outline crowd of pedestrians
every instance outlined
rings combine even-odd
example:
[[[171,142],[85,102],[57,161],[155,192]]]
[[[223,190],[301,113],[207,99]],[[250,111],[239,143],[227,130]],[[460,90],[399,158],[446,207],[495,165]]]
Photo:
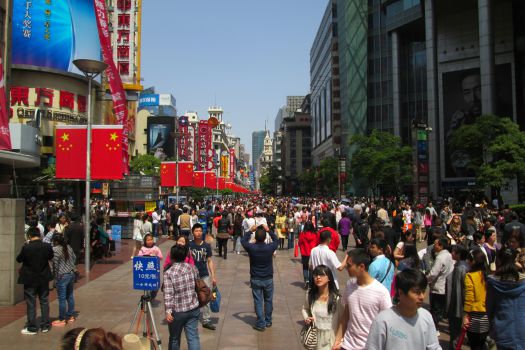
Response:
[[[484,349],[494,345],[499,349],[519,349],[525,338],[525,318],[520,310],[525,297],[525,228],[516,212],[499,206],[499,202],[461,203],[451,200],[438,203],[413,203],[395,198],[374,200],[337,200],[255,196],[157,208],[151,214],[137,213],[133,226],[133,238],[136,244],[133,254],[164,257],[154,242],[162,235],[176,240],[165,256],[163,280],[163,298],[170,336],[170,349],[179,349],[183,329],[190,349],[200,349],[198,322],[209,330],[215,330],[209,305],[199,305],[194,281],[201,278],[211,290],[218,285],[213,256],[226,260],[230,252],[248,255],[250,266],[249,282],[252,291],[256,321],[251,327],[260,333],[272,326],[274,257],[280,254],[293,254],[302,263],[305,300],[302,310],[306,327],[316,326],[316,349],[440,349],[439,334],[445,330],[450,336],[449,349],[455,349],[458,341],[462,341],[473,349]],[[76,259],[83,248],[71,243],[69,229],[76,221],[68,208],[60,208],[51,217],[41,220],[42,212],[37,209],[30,213],[28,235],[31,239],[51,242],[46,258],[58,267],[56,281],[60,305],[58,322],[74,322],[75,314],[72,293]],[[47,304],[47,297],[38,287],[28,285],[26,296],[28,303],[28,331],[36,331],[29,307],[37,294]],[[97,203],[93,209],[99,239],[106,245],[103,215],[95,215],[108,209],[105,203]],[[41,330],[49,329],[49,315],[43,315]],[[347,283],[338,280],[338,274],[345,269],[348,276]],[[41,283],[49,283],[51,273],[46,272]]]

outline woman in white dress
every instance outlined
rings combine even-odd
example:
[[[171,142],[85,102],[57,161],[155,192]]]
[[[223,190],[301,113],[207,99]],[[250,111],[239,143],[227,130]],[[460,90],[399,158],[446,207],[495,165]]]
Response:
[[[330,268],[324,265],[319,265],[312,271],[312,280],[310,284],[311,287],[307,293],[305,302],[302,309],[302,312],[305,324],[310,325],[313,321],[317,331],[317,343],[316,350],[330,350],[335,340],[335,335],[343,309],[341,305],[339,292],[334,281],[335,280]]]
[[[132,253],[131,258],[132,260],[135,255],[136,251],[140,251],[140,250],[142,246],[143,239],[142,230],[142,214],[139,212],[137,212],[134,219],[133,224],[133,239],[135,244],[133,248],[133,252]]]

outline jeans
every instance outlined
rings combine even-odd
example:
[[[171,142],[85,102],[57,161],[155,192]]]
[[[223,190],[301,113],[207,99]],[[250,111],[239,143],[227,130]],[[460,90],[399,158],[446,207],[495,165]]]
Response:
[[[260,328],[264,328],[272,323],[273,299],[273,279],[262,280],[252,279],[251,278],[250,282],[252,290],[252,294],[254,301],[255,310],[257,317],[256,326]]]
[[[303,276],[305,284],[310,282],[310,277],[309,264],[310,256],[305,256],[301,255],[302,264],[303,270]]]
[[[24,297],[26,301],[27,309],[27,319],[26,326],[28,330],[33,331],[38,331],[38,327],[36,324],[36,297],[38,296],[40,304],[41,310],[41,317],[40,328],[46,328],[50,327],[49,310],[49,300],[48,302],[49,287],[47,282],[35,287],[24,286]]]
[[[185,229],[180,229],[179,232],[181,236],[183,235],[189,238],[191,230]]]
[[[211,310],[210,308],[209,303],[204,306],[200,308],[200,314],[201,322],[203,325],[211,322]],[[213,288],[210,276],[204,276],[206,277],[202,277],[202,279],[209,288],[211,289]]]
[[[173,322],[168,324],[169,332],[169,350],[180,350],[180,344],[182,331],[184,328],[188,346],[188,350],[201,350],[198,329],[198,322],[200,313],[199,308],[197,308],[184,312],[172,312]]]
[[[294,241],[295,237],[294,236],[294,232],[288,232],[288,242],[287,249],[293,249],[294,247]]]
[[[240,235],[236,237],[234,243],[234,248],[235,252],[239,253],[241,250],[241,237]]]
[[[158,228],[159,224],[157,223],[152,223],[152,234],[154,238],[157,238],[158,236]]]
[[[219,257],[222,257],[223,255],[222,251],[224,250],[224,259],[228,258],[227,257],[227,250],[228,238],[217,238],[218,246],[218,251]]]
[[[73,294],[75,276],[73,272],[61,275],[59,275],[56,281],[56,285],[59,305],[59,320],[66,320],[74,316],[74,312],[75,306]],[[66,309],[66,303],[67,305],[67,312]]]
[[[446,301],[446,295],[442,294],[438,294],[432,293],[430,295],[430,311],[433,318],[435,325],[437,331],[438,329],[438,325],[442,318],[443,318]]]

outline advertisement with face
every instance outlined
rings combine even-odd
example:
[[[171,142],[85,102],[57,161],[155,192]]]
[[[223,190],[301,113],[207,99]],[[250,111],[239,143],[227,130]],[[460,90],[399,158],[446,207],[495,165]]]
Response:
[[[82,73],[72,64],[73,60],[83,58],[101,60],[101,50],[97,30],[93,0],[71,0],[67,1],[49,0],[13,0],[12,60],[13,64],[34,66],[60,70],[67,72]]]
[[[445,150],[444,154],[445,170],[445,177],[449,178],[466,177],[474,177],[477,175],[469,168],[470,160],[468,155],[461,151],[452,149],[450,145],[450,140],[458,128],[463,125],[473,124],[482,113],[481,84],[480,72],[479,68],[474,68],[460,71],[448,72],[443,74],[443,100],[444,130],[442,134]],[[499,116],[512,118],[513,114],[512,101],[512,90],[511,67],[510,63],[495,66],[495,89],[496,97],[495,114]]]
[[[174,131],[175,118],[169,117],[150,117],[148,120],[148,132],[147,137],[148,153],[153,154],[161,159],[171,158],[174,157],[174,140],[170,133]]]

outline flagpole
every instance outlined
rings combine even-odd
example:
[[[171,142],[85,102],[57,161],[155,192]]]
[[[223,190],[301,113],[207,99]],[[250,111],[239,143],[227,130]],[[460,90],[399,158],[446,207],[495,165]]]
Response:
[[[89,280],[90,266],[91,241],[90,232],[90,194],[91,172],[91,168],[90,164],[91,158],[91,110],[92,80],[107,68],[107,64],[100,61],[88,59],[78,59],[73,61],[73,63],[85,76],[88,80],[87,116],[87,145],[86,168],[85,208],[85,220],[84,225],[85,245],[85,260],[84,262],[86,279]]]

